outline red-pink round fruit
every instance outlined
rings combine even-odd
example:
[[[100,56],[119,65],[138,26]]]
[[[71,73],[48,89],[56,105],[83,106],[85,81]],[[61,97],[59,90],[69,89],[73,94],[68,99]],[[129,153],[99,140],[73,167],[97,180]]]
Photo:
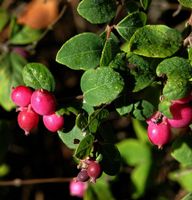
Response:
[[[168,123],[166,118],[164,117],[162,121],[159,123],[155,123],[151,121],[148,125],[147,131],[148,133],[148,137],[152,144],[156,145],[160,148],[164,145],[168,143],[169,142],[171,138],[171,134],[170,127],[169,123]]]
[[[89,176],[90,177],[94,179],[98,178],[101,174],[101,167],[99,163],[95,161],[93,161],[88,165],[87,172]]]
[[[74,180],[71,180],[70,183],[69,187],[70,193],[71,196],[75,196],[81,198],[83,198],[85,192],[87,188],[87,184],[86,182],[82,182]]]
[[[50,92],[46,90],[41,89],[37,89],[39,90],[34,91],[31,97],[31,105],[35,112],[39,114],[40,115],[49,115],[55,112],[56,105],[56,101],[54,95]]]
[[[191,94],[188,96],[180,99],[174,100],[172,100],[172,103],[185,104],[190,103],[188,102],[192,101],[192,95]]]
[[[24,130],[26,135],[28,135],[33,129],[37,127],[39,121],[39,117],[37,113],[35,112],[30,108],[26,108],[19,112],[17,119],[18,123],[20,128]]]
[[[43,122],[45,126],[48,130],[52,132],[56,132],[61,129],[63,128],[64,124],[64,117],[62,116],[60,116],[55,113],[54,113],[50,115],[44,115],[43,118]]]
[[[192,121],[192,106],[191,108],[188,104],[184,104],[174,103],[170,106],[170,112],[172,113],[173,117],[172,119],[168,119],[168,123],[172,126],[171,127],[177,128],[181,128],[184,127],[189,126]]]
[[[29,105],[31,101],[31,97],[33,92],[30,88],[22,85],[18,86],[17,87],[12,89],[11,96],[12,101],[18,106],[24,107]]]

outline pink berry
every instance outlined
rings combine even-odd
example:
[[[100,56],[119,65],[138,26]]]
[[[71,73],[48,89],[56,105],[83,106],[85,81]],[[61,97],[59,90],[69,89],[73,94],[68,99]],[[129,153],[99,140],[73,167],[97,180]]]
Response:
[[[88,181],[90,177],[89,176],[86,169],[82,169],[78,174],[76,178],[77,181],[84,182]]]
[[[192,95],[191,94],[188,96],[180,99],[174,100],[172,100],[172,103],[185,104],[190,102],[191,100],[192,102]]]
[[[102,172],[100,164],[94,161],[92,162],[88,165],[87,172],[89,176],[91,179],[90,181],[93,182],[95,182],[97,178],[101,175],[101,170]]]
[[[55,112],[56,105],[56,101],[54,95],[48,91],[46,90],[41,89],[34,91],[31,97],[31,105],[35,112],[39,114],[40,115],[49,115]]]
[[[85,192],[87,188],[87,184],[86,182],[82,182],[74,180],[71,180],[70,183],[69,187],[70,193],[71,196],[75,196],[81,198],[83,198]]]
[[[45,126],[48,130],[52,132],[56,132],[61,129],[63,128],[64,122],[64,117],[62,116],[56,115],[58,114],[54,113],[50,115],[44,115],[43,118],[43,122]]]
[[[31,101],[31,97],[33,92],[30,88],[22,85],[18,86],[17,87],[12,89],[11,96],[12,101],[18,106],[24,107],[29,105]]]
[[[162,121],[158,123],[154,123],[153,121],[149,122],[148,125],[147,131],[148,133],[148,137],[152,144],[156,145],[159,147],[157,148],[162,148],[162,146],[169,142],[171,137],[170,125],[169,124],[166,118],[164,116],[162,120]]]
[[[26,108],[19,112],[17,119],[19,125],[21,129],[23,129],[25,131],[25,135],[28,135],[33,129],[37,127],[39,121],[39,117],[37,113],[35,112],[30,108]]]
[[[192,121],[192,107],[191,107],[187,104],[183,104],[173,103],[170,107],[170,112],[172,113],[173,117],[172,119],[168,119],[168,123],[172,126],[171,127],[177,128],[181,128],[184,127],[189,126]]]

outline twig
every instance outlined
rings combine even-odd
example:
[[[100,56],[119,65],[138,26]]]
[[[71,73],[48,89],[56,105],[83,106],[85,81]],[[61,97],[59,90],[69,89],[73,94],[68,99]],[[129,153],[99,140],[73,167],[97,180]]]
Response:
[[[17,178],[13,180],[0,181],[0,186],[12,186],[19,187],[25,185],[41,184],[48,183],[60,183],[69,182],[74,178],[50,178],[34,179],[30,179],[24,180]]]

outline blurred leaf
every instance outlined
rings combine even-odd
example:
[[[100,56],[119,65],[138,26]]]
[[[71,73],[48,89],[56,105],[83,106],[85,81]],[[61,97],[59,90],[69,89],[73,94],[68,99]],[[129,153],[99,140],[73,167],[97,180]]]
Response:
[[[63,45],[57,53],[56,57],[56,61],[61,64],[65,65],[70,68],[76,70],[87,70],[91,68],[95,68],[99,64],[101,53],[103,48],[102,46],[102,42],[101,38],[97,35],[93,33],[81,33],[71,38],[66,42]]]
[[[145,11],[146,9],[147,11],[147,7],[148,8],[151,1],[152,0],[140,0],[141,5]]]
[[[162,75],[166,75],[169,79],[169,77],[173,77],[174,78],[176,76],[184,79],[188,79],[192,78],[192,66],[190,64],[189,60],[179,57],[171,57],[173,58],[164,59],[157,67],[156,71],[158,76],[161,77]]]
[[[7,11],[1,8],[0,9],[0,33],[2,31],[5,26],[8,22],[9,21],[9,17],[10,17]]]
[[[111,68],[106,67],[102,67],[102,68],[95,69],[91,69],[85,72],[81,78],[81,88],[83,92],[85,102],[93,106],[98,106],[105,103],[109,103],[115,99],[116,99],[122,90],[124,85],[124,83],[121,76]]]
[[[137,29],[145,25],[146,23],[147,17],[145,13],[143,12],[136,12],[129,14],[116,25],[115,27],[118,32],[125,40],[129,41],[131,37]]]
[[[105,176],[104,175],[102,176],[98,179],[97,180],[95,184],[89,184],[85,194],[83,200],[115,200],[110,190],[110,188],[109,183],[105,180]]]
[[[46,66],[40,63],[28,63],[24,68],[22,73],[24,82],[25,82],[26,86],[28,86],[35,89],[39,89],[41,88],[50,91],[54,91],[55,89],[55,81],[53,76],[49,70]]]
[[[184,196],[181,200],[192,200],[192,193],[188,193],[188,194]]]
[[[146,25],[146,26],[139,28],[133,35],[130,40],[130,41],[124,48],[125,51],[128,52],[130,51],[136,54],[148,57],[152,57],[163,58],[173,55],[176,51],[178,51],[182,44],[182,42],[181,33],[175,29],[169,28],[168,26],[162,25]]]
[[[72,149],[76,149],[82,139],[84,138],[85,134],[83,131],[76,126],[74,126],[72,130],[68,132],[67,133],[62,131],[58,131],[58,134],[63,143],[69,148]]]
[[[119,172],[121,164],[121,157],[120,153],[118,149],[114,144],[108,143],[103,143],[105,144],[101,144],[100,147],[99,151],[101,154],[103,158],[101,162],[101,166],[104,172],[107,174],[112,176],[117,174]]]
[[[94,111],[94,110],[93,106],[90,105],[85,102],[83,102],[82,110],[83,108],[89,115],[93,113]]]
[[[192,48],[189,48],[188,51],[188,58],[190,62],[191,66],[192,64]]]
[[[184,137],[181,137],[177,139],[173,142],[171,156],[175,159],[182,165],[188,167],[192,167],[192,136],[190,135],[188,135]]]
[[[0,177],[6,176],[8,174],[10,170],[9,166],[5,164],[1,164],[0,167]]]
[[[123,2],[125,3],[125,7],[128,13],[130,13],[134,12],[139,11],[139,7],[140,7],[137,1],[133,0],[131,0]]]
[[[178,0],[181,5],[185,7],[192,8],[192,1],[190,0]]]
[[[120,51],[118,44],[119,43],[118,39],[114,34],[110,34],[110,37],[105,40],[104,48],[103,48],[101,57],[100,62],[100,66],[108,66],[109,64],[114,58],[118,51]]]
[[[87,135],[82,139],[77,148],[75,152],[74,156],[79,159],[84,159],[89,156],[90,156],[91,151],[93,147],[94,137],[94,136],[90,134],[88,135]]]
[[[164,100],[160,102],[159,105],[158,109],[162,114],[163,112],[163,116],[164,114],[167,118],[171,119],[173,117],[170,110],[171,102],[166,100]]]
[[[11,92],[11,88],[16,86],[19,85],[23,84],[22,74],[22,70],[24,66],[27,62],[24,58],[17,54],[13,52],[3,55],[0,59],[0,104],[5,110],[10,111],[13,107],[14,109],[15,105],[12,101],[10,97]]]
[[[94,24],[99,24],[103,23],[108,22],[114,17],[115,17],[116,11],[116,1],[114,0],[82,0],[79,4],[77,10],[79,14],[80,15],[91,23]]]
[[[103,120],[106,120],[104,119],[108,118],[109,114],[109,111],[105,109],[99,109],[95,111],[89,116],[88,122],[89,126],[89,131],[92,133],[96,133],[96,132]]]
[[[134,198],[138,198],[144,194],[147,184],[148,177],[150,172],[151,165],[151,161],[152,157],[150,147],[144,143],[138,140],[134,139],[127,139],[117,144],[117,146],[119,150],[123,160],[129,165],[135,167],[131,174],[131,179],[133,183],[135,190],[132,196]]]
[[[29,44],[35,42],[39,39],[40,39],[42,35],[42,31],[37,29],[33,29],[27,26],[25,26],[18,32],[16,33],[18,34],[12,35],[14,36],[9,39],[10,44],[19,45],[24,45]]]

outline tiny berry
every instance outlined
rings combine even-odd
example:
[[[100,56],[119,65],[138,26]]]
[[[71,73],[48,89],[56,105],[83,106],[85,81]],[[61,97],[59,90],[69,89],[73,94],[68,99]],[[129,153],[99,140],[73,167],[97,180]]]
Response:
[[[87,184],[86,182],[82,182],[74,180],[71,180],[69,186],[70,194],[71,196],[75,196],[81,198],[83,198],[85,192],[87,188]]]
[[[11,96],[12,101],[18,106],[24,107],[29,105],[31,101],[31,97],[33,92],[30,88],[22,85],[18,86],[17,87],[12,89]]]
[[[43,122],[45,126],[48,130],[52,132],[56,132],[62,128],[64,124],[64,117],[62,116],[60,116],[55,113],[54,113],[50,115],[44,115],[43,118]]]
[[[17,119],[19,125],[21,129],[23,129],[25,131],[25,135],[27,135],[31,132],[30,131],[37,127],[39,121],[39,117],[37,113],[35,112],[30,108],[25,108],[27,109],[24,109],[20,112],[19,113]]]
[[[48,91],[47,90],[39,89],[35,91],[34,91],[31,97],[31,105],[35,112],[39,114],[40,115],[49,115],[55,112],[56,105],[56,101],[54,95]]]
[[[154,123],[153,121],[149,122],[148,125],[147,131],[148,133],[148,137],[152,144],[157,145],[159,149],[160,148],[167,143],[168,143],[171,137],[170,125],[169,124],[167,121],[167,118],[163,117],[162,121],[158,123]]]
[[[85,182],[89,180],[90,177],[89,176],[86,169],[82,169],[78,174],[76,178],[77,181]]]
[[[94,161],[92,162],[88,165],[87,172],[89,176],[91,179],[90,181],[93,182],[95,182],[97,178],[101,175],[101,168],[100,164]]]
[[[172,113],[173,117],[172,119],[168,119],[168,121],[171,126],[171,127],[176,128],[182,128],[188,126],[189,126],[192,121],[192,107],[191,107],[187,104],[183,104],[173,103],[170,107],[170,112]]]

